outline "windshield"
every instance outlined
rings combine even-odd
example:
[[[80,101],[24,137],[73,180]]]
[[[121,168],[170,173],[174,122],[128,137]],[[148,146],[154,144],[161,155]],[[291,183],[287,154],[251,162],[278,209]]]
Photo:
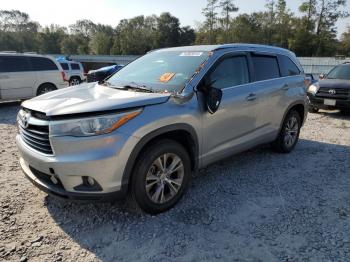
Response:
[[[169,92],[178,91],[183,88],[185,84],[193,75],[202,63],[205,62],[209,55],[209,52],[192,52],[170,51],[154,51],[136,60],[123,68],[111,77],[108,81],[109,86],[121,87],[130,86],[142,87],[142,88],[151,90],[157,92]]]
[[[350,65],[341,65],[336,67],[332,70],[330,72],[327,76],[327,79],[343,79],[350,80]]]

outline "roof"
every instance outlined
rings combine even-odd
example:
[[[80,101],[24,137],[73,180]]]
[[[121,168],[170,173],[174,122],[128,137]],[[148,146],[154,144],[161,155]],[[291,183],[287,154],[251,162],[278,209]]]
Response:
[[[160,52],[165,51],[177,51],[200,52],[198,51],[207,52],[214,51],[222,49],[230,48],[233,49],[235,48],[241,50],[253,51],[255,50],[262,51],[271,52],[271,51],[280,53],[295,54],[290,51],[289,50],[277,47],[265,45],[253,44],[232,43],[232,44],[210,45],[201,45],[187,46],[179,47],[167,48],[155,50]]]

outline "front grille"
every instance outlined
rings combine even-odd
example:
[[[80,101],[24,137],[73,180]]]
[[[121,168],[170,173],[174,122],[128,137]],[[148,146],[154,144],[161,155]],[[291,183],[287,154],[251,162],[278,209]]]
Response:
[[[322,98],[326,98],[335,99],[346,100],[349,98],[350,94],[350,89],[338,88],[332,88],[324,87],[320,87],[319,91],[317,92],[316,96]],[[331,95],[330,90],[334,90],[336,93]]]
[[[30,124],[25,124],[23,120],[23,115],[22,117],[20,112],[19,114],[18,125],[19,132],[23,141],[29,146],[34,149],[40,152],[45,154],[52,155],[53,153],[49,138],[49,129],[48,122],[42,122],[42,125],[32,123],[35,122],[30,120],[27,122]]]

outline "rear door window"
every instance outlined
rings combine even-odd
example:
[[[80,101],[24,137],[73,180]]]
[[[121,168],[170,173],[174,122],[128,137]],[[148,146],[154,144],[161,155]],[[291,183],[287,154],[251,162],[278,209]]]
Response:
[[[58,70],[58,68],[55,63],[51,60],[47,58],[41,57],[30,57],[30,61],[34,70],[37,71],[49,71]]]
[[[283,66],[282,75],[285,76],[289,76],[300,75],[301,71],[300,70],[296,65],[289,57],[282,55],[280,56]]]
[[[67,63],[60,63],[61,66],[63,70],[68,71],[69,69],[69,67]]]
[[[231,87],[244,84],[249,83],[249,77],[248,62],[246,56],[237,56],[229,57],[225,58],[216,65],[214,69],[209,75],[209,80],[212,84],[213,87],[220,89]]]
[[[73,63],[71,63],[71,69],[74,70],[80,70],[80,68],[79,64]]]
[[[29,63],[27,58],[24,55],[23,57],[19,56],[1,56],[0,59],[0,72],[4,73],[5,72],[25,72],[30,71],[32,70]]]
[[[282,75],[280,75],[280,70],[277,57],[275,56],[264,55],[256,54],[252,54],[252,59],[255,77],[255,81],[260,81],[278,78]]]

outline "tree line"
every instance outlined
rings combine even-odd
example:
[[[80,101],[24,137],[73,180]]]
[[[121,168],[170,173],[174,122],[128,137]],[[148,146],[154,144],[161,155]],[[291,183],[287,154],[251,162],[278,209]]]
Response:
[[[67,27],[52,25],[43,27],[38,23],[30,19],[29,15],[17,10],[0,10],[0,50],[57,54],[137,55],[145,54],[149,50],[166,47],[199,44],[209,44],[230,43],[234,42],[267,44],[287,48],[293,51],[299,56],[328,56],[341,55],[350,56],[350,27],[338,40],[336,24],[338,20],[350,16],[345,10],[347,0],[311,0],[303,1],[299,8],[300,14],[296,15],[289,9],[285,0],[266,0],[265,10],[260,12],[237,14],[239,7],[235,5],[234,0],[208,0],[207,5],[202,10],[205,20],[194,28],[188,26],[182,27],[178,18],[166,12],[158,16],[137,16],[133,18],[121,20],[116,27],[103,24],[96,24],[89,20],[80,20]]]

